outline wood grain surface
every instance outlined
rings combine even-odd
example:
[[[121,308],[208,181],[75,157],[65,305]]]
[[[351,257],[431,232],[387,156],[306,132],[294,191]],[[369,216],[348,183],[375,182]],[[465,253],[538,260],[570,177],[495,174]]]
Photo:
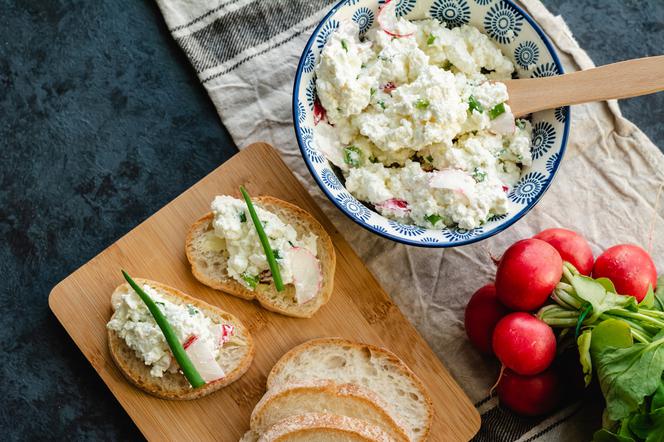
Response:
[[[399,355],[423,381],[432,398],[436,413],[430,439],[436,441],[468,440],[479,430],[480,418],[475,408],[426,343],[386,294],[346,241],[325,217],[309,195],[283,163],[275,150],[266,144],[259,143],[248,147],[200,181],[53,288],[48,303],[61,323],[148,440],[205,440],[237,441],[248,428],[251,411],[264,392],[266,377],[274,363],[290,348],[314,337],[338,336],[383,346]],[[294,319],[266,311],[253,302],[242,300],[208,288],[193,278],[184,251],[184,242],[188,227],[209,209],[210,202],[218,193],[239,196],[238,188],[242,183],[252,195],[270,195],[292,202],[313,214],[333,238],[337,255],[335,288],[331,301],[311,319]],[[160,281],[228,311],[240,318],[255,337],[257,353],[251,368],[239,381],[207,397],[193,401],[175,402],[153,397],[127,383],[111,360],[107,347],[105,326],[111,315],[110,294],[123,281],[120,268],[126,269],[131,275]]]
[[[556,108],[561,106],[613,99],[619,99],[655,93],[664,90],[664,55],[629,60],[562,75],[536,78],[509,80],[504,82],[507,86],[509,97],[508,102],[515,116],[523,116],[537,111]]]

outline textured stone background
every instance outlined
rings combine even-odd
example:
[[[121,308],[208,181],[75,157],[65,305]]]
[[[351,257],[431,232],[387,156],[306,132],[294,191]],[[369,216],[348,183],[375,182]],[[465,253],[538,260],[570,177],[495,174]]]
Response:
[[[189,64],[170,37],[154,2],[147,0],[98,0],[90,2],[75,0],[0,0],[0,253],[0,337],[2,357],[0,361],[0,426],[3,440],[121,440],[141,438],[138,431],[47,308],[47,297],[51,287],[235,153],[235,149]],[[579,41],[598,64],[660,53],[664,48],[664,2],[660,0],[544,0],[554,13],[562,14]],[[623,112],[662,147],[664,94],[653,96],[623,101]]]

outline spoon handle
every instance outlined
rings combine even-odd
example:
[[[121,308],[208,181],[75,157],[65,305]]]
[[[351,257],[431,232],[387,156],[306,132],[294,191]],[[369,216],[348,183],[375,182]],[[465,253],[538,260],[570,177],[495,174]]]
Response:
[[[508,102],[515,116],[522,116],[536,111],[589,102],[632,97],[658,92],[664,90],[664,55],[625,61],[590,69],[557,76],[514,80],[505,81],[510,98]]]

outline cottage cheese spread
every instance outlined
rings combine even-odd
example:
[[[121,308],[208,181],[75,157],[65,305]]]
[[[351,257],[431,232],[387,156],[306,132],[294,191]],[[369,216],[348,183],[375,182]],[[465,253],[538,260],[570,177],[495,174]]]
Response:
[[[392,30],[373,28],[361,39],[357,25],[346,21],[331,35],[322,52],[316,71],[317,95],[328,119],[317,124],[316,146],[330,161],[341,169],[346,179],[346,189],[359,199],[374,205],[379,213],[393,219],[426,227],[458,226],[466,230],[478,227],[492,216],[508,213],[509,206],[506,191],[519,180],[522,167],[531,165],[532,159],[530,149],[531,125],[526,119],[515,121],[507,104],[508,94],[504,84],[493,80],[510,79],[515,67],[488,37],[468,24],[450,30],[436,20],[409,21],[394,18]]]
[[[115,293],[112,299],[114,314],[106,327],[116,332],[146,365],[151,365],[150,375],[162,378],[165,371],[176,372],[178,367],[163,333],[145,304],[138,295],[129,287],[125,293]],[[182,304],[176,304],[164,298],[158,291],[147,285],[143,285],[143,289],[158,306],[175,332],[180,342],[185,343],[189,338],[196,337],[198,347],[218,359],[219,354],[228,331],[228,326],[215,323],[201,311],[192,305]]]
[[[254,289],[259,282],[269,277],[269,266],[261,243],[244,201],[228,196],[216,196],[212,203],[211,207],[214,217],[213,225],[215,234],[218,238],[225,240],[225,247],[229,253],[227,274],[250,289]],[[254,204],[258,217],[261,221],[279,266],[282,279],[284,284],[293,283],[293,268],[289,251],[294,248],[299,247],[308,250],[313,256],[317,256],[317,236],[312,233],[299,237],[295,229],[292,225],[285,223],[276,215]]]

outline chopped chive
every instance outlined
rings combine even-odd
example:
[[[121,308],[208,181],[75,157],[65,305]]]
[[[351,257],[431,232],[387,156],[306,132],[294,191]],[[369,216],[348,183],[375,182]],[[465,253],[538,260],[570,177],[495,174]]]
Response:
[[[193,388],[198,388],[204,386],[205,382],[194,365],[177,337],[175,332],[165,316],[161,311],[157,305],[145,291],[123,270],[121,271],[125,279],[146,305],[162,332],[181,370]]]
[[[480,114],[484,112],[484,108],[480,102],[473,96],[471,94],[468,99],[469,111],[477,110]]]
[[[194,315],[198,314],[199,311],[191,305],[188,304],[187,306],[189,314],[193,316]]]
[[[275,259],[282,259],[282,257],[280,255],[280,251],[277,249],[274,250],[274,255]]]
[[[477,167],[475,167],[472,176],[475,180],[478,183],[482,182],[486,179],[487,175],[487,172]]]
[[[240,221],[241,223],[245,223],[247,221],[246,216],[247,215],[243,212],[240,212],[239,215]]]
[[[386,107],[384,100],[380,100],[379,102],[378,100],[378,103],[381,107],[383,110],[387,108]]]
[[[505,113],[506,109],[505,108],[504,103],[500,103],[493,108],[489,111],[489,116],[491,120],[493,120],[502,114]]]
[[[525,129],[526,125],[526,121],[522,119],[517,119],[515,122],[516,126],[520,129],[522,130]]]
[[[362,157],[360,149],[353,145],[351,145],[344,148],[343,154],[344,162],[352,167],[359,167]]]
[[[372,163],[378,163],[378,159],[373,155],[372,154],[369,158],[369,161]]]
[[[433,214],[425,217],[425,218],[430,224],[435,226],[436,224],[437,223],[443,219],[442,216],[441,216],[437,214]]]
[[[247,284],[251,289],[255,289],[257,286],[259,282],[259,278],[260,277],[256,276],[249,275],[245,273],[241,275],[241,277]]]
[[[431,33],[428,37],[427,41],[427,45],[432,45],[435,41],[436,37],[432,34]]]
[[[376,89],[372,87],[371,89],[370,87],[370,96],[372,96],[376,93]]]
[[[428,108],[430,104],[429,100],[420,98],[415,103],[415,107],[421,110],[424,110]]]
[[[425,158],[429,163],[433,163],[434,159],[432,156],[433,155],[429,155]]]
[[[341,45],[343,49],[347,52],[348,52],[348,44],[347,40],[343,39],[341,41]]]
[[[267,258],[268,264],[274,280],[277,291],[280,292],[284,290],[284,285],[281,276],[278,264],[277,264],[267,236],[260,221],[259,220],[256,211],[248,193],[244,187],[240,185],[240,189],[248,208],[250,216],[253,222]]]

